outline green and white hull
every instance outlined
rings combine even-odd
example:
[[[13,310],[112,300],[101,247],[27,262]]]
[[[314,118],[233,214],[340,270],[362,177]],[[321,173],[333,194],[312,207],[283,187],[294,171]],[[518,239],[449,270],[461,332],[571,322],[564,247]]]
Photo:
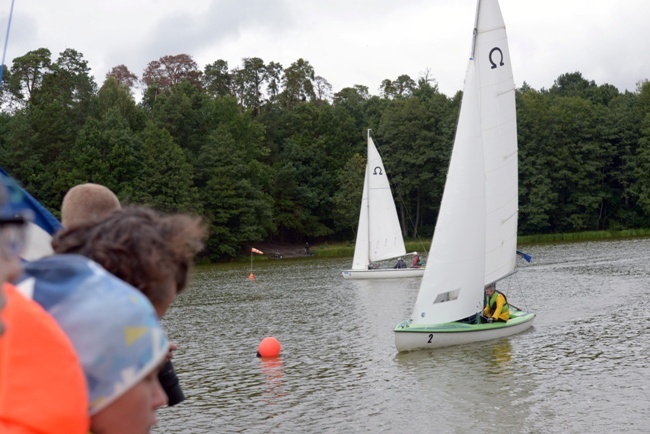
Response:
[[[424,324],[412,325],[409,319],[397,325],[394,330],[396,347],[399,352],[446,347],[496,339],[511,336],[523,332],[532,326],[536,314],[523,311],[519,311],[511,308],[511,316],[510,321],[481,324],[470,324],[458,322],[452,322],[428,325]]]

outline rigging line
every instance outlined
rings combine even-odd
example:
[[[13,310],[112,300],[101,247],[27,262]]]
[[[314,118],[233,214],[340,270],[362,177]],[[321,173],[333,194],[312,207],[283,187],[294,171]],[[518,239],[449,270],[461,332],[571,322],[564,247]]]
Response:
[[[2,57],[2,61],[0,65],[0,89],[3,84],[3,74],[5,66],[5,59],[7,48],[10,30],[13,13],[14,5],[15,0],[12,0],[11,3],[10,11],[8,19],[7,29],[4,46]]]
[[[528,306],[528,299],[527,294],[524,289],[524,288],[519,279],[519,273],[516,273],[515,276],[514,276],[518,286],[520,289],[520,293],[522,294],[523,302],[526,311],[529,311]],[[523,309],[521,309],[513,305],[516,309],[521,310]]]

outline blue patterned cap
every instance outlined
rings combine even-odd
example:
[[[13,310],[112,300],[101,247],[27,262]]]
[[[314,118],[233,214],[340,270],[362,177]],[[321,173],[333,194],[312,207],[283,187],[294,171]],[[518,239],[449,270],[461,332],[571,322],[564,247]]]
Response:
[[[70,339],[81,362],[88,386],[90,399],[89,410],[91,416],[107,406],[140,381],[162,362],[168,351],[169,344],[151,304],[141,292],[109,273],[96,263],[82,256],[70,254],[52,256],[25,264],[23,276],[18,286],[22,293],[32,298],[54,317]]]

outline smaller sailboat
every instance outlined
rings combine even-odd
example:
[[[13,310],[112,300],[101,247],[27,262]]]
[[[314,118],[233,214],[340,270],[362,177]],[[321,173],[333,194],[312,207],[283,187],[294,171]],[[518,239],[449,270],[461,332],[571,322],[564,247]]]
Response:
[[[478,0],[472,52],[467,69],[459,119],[442,200],[426,269],[411,317],[394,328],[397,351],[435,348],[488,340],[514,335],[531,327],[535,314],[519,310],[510,305],[510,317],[507,321],[473,324],[461,321],[483,311],[485,286],[503,280],[515,272],[516,258],[518,199],[518,164],[515,91],[505,28],[498,0]]]
[[[379,279],[413,277],[421,277],[424,273],[425,267],[405,268],[373,268],[373,262],[399,258],[407,255],[395,204],[386,172],[380,155],[368,131],[368,144],[366,169],[352,269],[343,271],[343,277],[347,279]]]

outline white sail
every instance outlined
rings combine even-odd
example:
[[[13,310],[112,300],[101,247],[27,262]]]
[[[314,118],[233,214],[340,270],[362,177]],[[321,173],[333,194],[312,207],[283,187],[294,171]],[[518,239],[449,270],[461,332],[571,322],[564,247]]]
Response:
[[[370,262],[378,261],[393,258],[404,255],[406,251],[396,210],[389,182],[381,157],[368,132],[368,140],[367,161],[362,200],[352,270],[366,270]]]
[[[455,321],[471,315],[482,309],[484,284],[495,281],[511,272],[515,264],[517,220],[517,146],[514,84],[504,23],[497,0],[479,0],[472,53],[467,69],[460,115],[444,192],[427,265],[412,316],[413,324],[428,324]]]

